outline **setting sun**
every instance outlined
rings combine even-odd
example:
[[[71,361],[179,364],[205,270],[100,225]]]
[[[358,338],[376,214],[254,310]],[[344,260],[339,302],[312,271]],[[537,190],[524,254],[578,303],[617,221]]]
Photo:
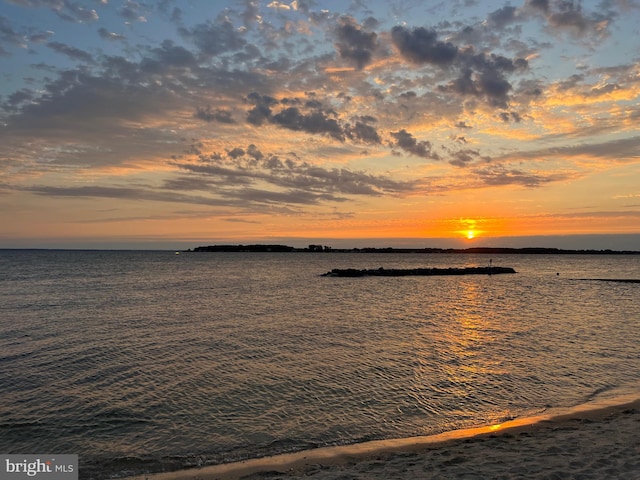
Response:
[[[484,221],[480,219],[470,218],[460,218],[456,220],[459,229],[456,230],[456,234],[460,235],[468,240],[473,240],[477,238],[482,232],[478,228],[478,223]]]

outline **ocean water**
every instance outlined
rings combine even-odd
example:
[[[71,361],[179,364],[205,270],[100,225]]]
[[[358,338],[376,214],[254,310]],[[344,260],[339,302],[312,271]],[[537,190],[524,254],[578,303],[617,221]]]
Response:
[[[437,433],[540,413],[550,408],[575,406],[596,398],[640,389],[640,284],[588,279],[640,279],[640,256],[508,255],[305,253],[200,253],[97,251],[0,251],[0,453],[78,453],[81,479],[101,479],[231,461],[324,446]],[[401,268],[487,265],[490,257],[494,265],[515,267],[517,274],[485,276],[335,278],[319,276],[333,268]]]

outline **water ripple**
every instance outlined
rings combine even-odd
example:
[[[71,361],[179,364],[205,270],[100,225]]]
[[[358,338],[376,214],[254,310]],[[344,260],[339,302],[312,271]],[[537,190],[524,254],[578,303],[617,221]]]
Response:
[[[161,252],[39,252],[0,255],[5,278],[0,286],[0,364],[3,370],[0,386],[0,450],[8,452],[56,451],[81,455],[83,478],[105,478],[110,474],[224,461],[318,446],[431,433],[512,418],[552,406],[571,406],[639,382],[640,364],[636,351],[640,333],[632,320],[640,315],[638,284],[574,281],[564,277],[604,277],[612,267],[626,275],[640,277],[639,259],[531,257],[493,258],[494,263],[512,266],[520,273],[510,277],[424,277],[337,279],[317,276],[333,268],[410,268],[418,266],[467,266],[488,261],[479,257],[435,255],[269,255],[199,254],[174,256]]]

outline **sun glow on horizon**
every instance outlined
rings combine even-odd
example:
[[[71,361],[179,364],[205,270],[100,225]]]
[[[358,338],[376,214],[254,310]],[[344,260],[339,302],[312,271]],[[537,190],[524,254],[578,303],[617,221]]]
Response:
[[[470,241],[478,238],[483,232],[478,229],[478,223],[482,222],[482,220],[475,219],[471,218],[459,218],[456,222],[460,228],[455,232],[459,235]]]

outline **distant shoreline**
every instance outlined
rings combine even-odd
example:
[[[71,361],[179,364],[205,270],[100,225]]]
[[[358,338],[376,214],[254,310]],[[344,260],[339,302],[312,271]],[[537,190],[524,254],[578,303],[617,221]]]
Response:
[[[200,246],[184,252],[294,252],[317,253],[401,253],[450,254],[516,254],[551,255],[555,254],[562,255],[571,254],[576,255],[640,255],[640,251],[626,250],[601,250],[589,249],[585,250],[538,247],[513,248],[499,247],[476,247],[463,249],[455,248],[398,248],[388,247],[380,248],[376,247],[354,248],[335,248],[319,245],[310,245],[304,248],[300,248],[284,245],[252,244],[254,245],[220,245]]]

